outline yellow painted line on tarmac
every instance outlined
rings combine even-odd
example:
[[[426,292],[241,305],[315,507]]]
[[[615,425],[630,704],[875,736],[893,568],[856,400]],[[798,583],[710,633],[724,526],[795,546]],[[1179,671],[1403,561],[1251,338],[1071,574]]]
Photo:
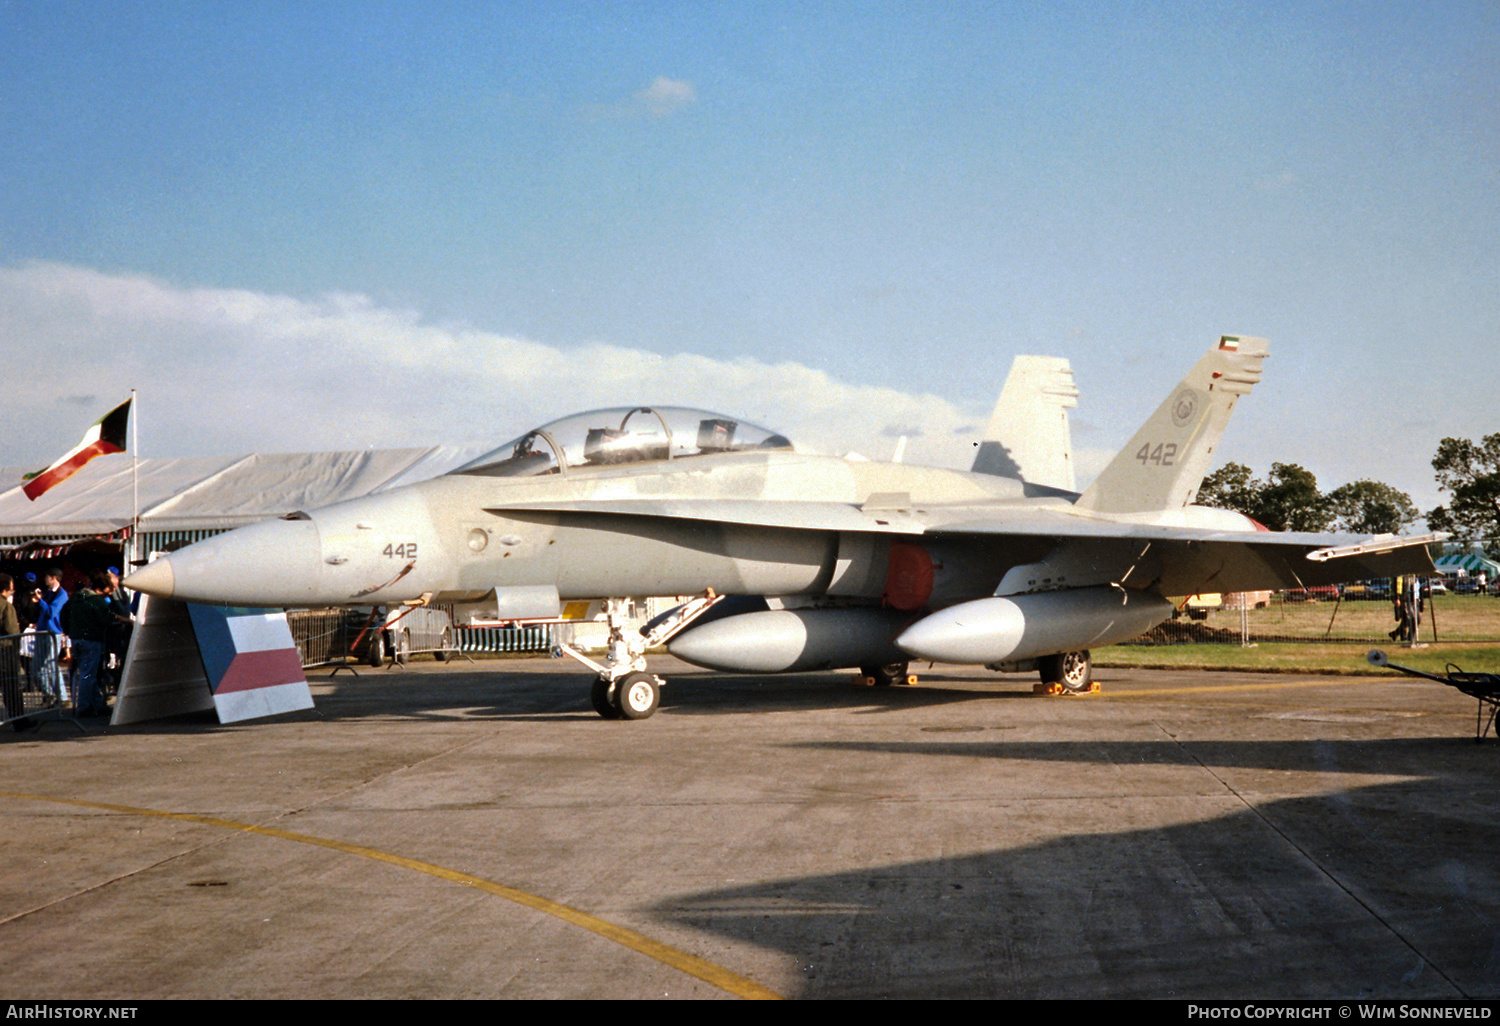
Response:
[[[780,994],[708,961],[582,911],[520,890],[456,870],[358,845],[320,837],[198,814],[173,812],[90,801],[0,790],[0,797],[63,804],[127,814],[170,819],[233,830],[323,847],[416,871],[454,883],[475,888],[557,918],[647,956],[734,995],[748,999],[781,999]]]
[[[1146,688],[1127,691],[1108,691],[1101,689],[1099,696],[1107,698],[1125,698],[1181,694],[1186,694],[1303,688],[1347,686],[1356,683],[1364,684],[1369,681],[1346,680],[1337,676],[1299,681],[1280,681],[1273,683],[1239,684],[1233,685],[1205,685],[1167,688]]]

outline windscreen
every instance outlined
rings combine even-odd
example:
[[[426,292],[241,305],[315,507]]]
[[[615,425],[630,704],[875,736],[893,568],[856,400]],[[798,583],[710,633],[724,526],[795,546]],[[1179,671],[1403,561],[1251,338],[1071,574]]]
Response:
[[[793,444],[783,435],[719,414],[684,407],[616,407],[579,414],[546,424],[453,471],[457,473],[490,476],[535,476],[579,469],[661,461],[759,449],[791,449]]]

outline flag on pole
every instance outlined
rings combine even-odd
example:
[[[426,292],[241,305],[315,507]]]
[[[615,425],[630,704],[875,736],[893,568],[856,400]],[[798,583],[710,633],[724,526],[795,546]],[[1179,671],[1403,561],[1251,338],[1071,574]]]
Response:
[[[96,456],[126,451],[127,427],[131,402],[127,400],[95,423],[86,433],[79,445],[44,470],[25,476],[23,490],[29,499],[34,501],[51,488],[70,477]]]

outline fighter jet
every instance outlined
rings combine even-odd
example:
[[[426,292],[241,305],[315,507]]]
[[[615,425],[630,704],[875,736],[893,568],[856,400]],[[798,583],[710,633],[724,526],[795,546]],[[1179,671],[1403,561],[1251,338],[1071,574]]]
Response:
[[[663,681],[646,667],[646,649],[661,644],[688,662],[719,670],[766,673],[857,667],[876,685],[904,681],[912,659],[1039,671],[1044,682],[1070,691],[1089,688],[1092,649],[1133,638],[1172,616],[1175,601],[1200,593],[1306,587],[1432,569],[1425,543],[1434,539],[1270,532],[1238,513],[1192,505],[1235,403],[1259,382],[1269,347],[1263,339],[1223,335],[1087,489],[1075,492],[1065,413],[1078,396],[1065,361],[1046,360],[1014,368],[991,428],[969,472],[800,453],[786,437],[728,416],[695,410],[640,406],[593,411],[546,424],[439,478],[228,532],[157,559],[128,577],[125,585],[157,596],[224,605],[301,607],[483,602],[496,622],[556,620],[564,603],[600,599],[610,616],[610,645],[602,663],[568,650],[596,673],[591,701],[603,717],[641,719],[655,711]],[[698,596],[636,631],[617,614],[632,597]]]

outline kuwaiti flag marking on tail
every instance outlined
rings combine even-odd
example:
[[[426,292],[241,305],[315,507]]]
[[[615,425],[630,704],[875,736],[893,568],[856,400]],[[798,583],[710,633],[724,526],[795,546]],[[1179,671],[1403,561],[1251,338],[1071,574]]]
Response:
[[[284,612],[278,610],[229,608],[187,603],[219,719],[225,723],[311,708],[313,701]]]
[[[23,491],[30,500],[34,501],[51,488],[64,481],[97,456],[126,451],[127,427],[131,400],[127,400],[93,424],[79,445],[44,470],[26,476]]]

